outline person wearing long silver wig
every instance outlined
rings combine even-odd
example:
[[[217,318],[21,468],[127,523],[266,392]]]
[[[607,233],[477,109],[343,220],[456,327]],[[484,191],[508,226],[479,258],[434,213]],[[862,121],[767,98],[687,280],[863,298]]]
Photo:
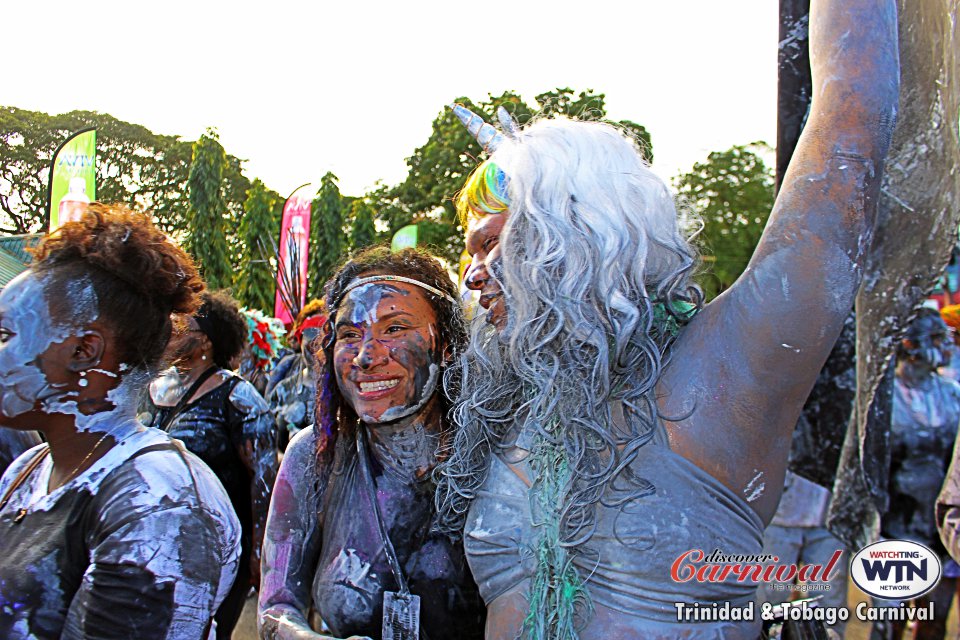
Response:
[[[743,277],[706,307],[690,277],[697,259],[680,231],[671,195],[644,163],[637,148],[612,126],[561,119],[542,120],[521,130],[501,113],[502,134],[460,105],[453,109],[491,155],[469,179],[459,199],[472,261],[465,279],[488,312],[474,323],[469,350],[449,375],[461,392],[453,414],[458,431],[438,476],[438,528],[463,537],[470,565],[488,607],[487,638],[757,638],[761,620],[701,621],[695,607],[718,602],[747,607],[754,599],[756,583],[732,578],[702,581],[692,577],[707,552],[744,556],[760,554],[762,532],[779,502],[792,432],[804,401],[851,308],[876,217],[876,199],[894,122],[899,89],[896,8],[892,0],[819,1],[811,8],[811,47],[814,93],[810,115],[765,232]]]

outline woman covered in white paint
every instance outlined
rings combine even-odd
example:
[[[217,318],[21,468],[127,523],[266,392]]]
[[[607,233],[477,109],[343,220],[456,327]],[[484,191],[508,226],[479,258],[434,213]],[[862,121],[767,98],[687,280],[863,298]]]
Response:
[[[483,637],[484,607],[466,564],[462,545],[432,530],[435,512],[433,474],[451,426],[445,417],[450,402],[441,382],[444,368],[465,343],[466,332],[455,286],[436,258],[409,248],[395,254],[382,246],[357,255],[329,281],[326,292],[331,331],[322,348],[315,426],[303,429],[290,441],[274,488],[264,543],[259,615],[261,637],[286,640],[359,637],[476,640]],[[331,635],[323,635],[320,624],[311,624],[311,610],[317,613]]]
[[[208,632],[211,617],[232,584],[238,565],[240,528],[224,490],[208,468],[163,432],[143,427],[136,419],[138,400],[157,367],[171,335],[171,313],[191,313],[204,286],[191,259],[140,214],[95,203],[79,221],[68,223],[44,239],[36,253],[34,265],[0,292],[0,425],[15,429],[39,429],[47,441],[23,454],[6,470],[0,486],[0,638],[201,638]]]

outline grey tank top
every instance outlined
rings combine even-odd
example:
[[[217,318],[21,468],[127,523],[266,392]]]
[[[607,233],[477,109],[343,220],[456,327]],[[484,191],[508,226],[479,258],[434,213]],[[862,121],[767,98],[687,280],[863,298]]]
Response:
[[[749,505],[708,473],[670,449],[662,432],[655,440],[642,447],[632,466],[634,472],[653,483],[656,491],[615,509],[598,505],[596,533],[575,554],[575,562],[594,604],[611,610],[637,638],[717,638],[753,640],[759,636],[760,618],[758,611],[754,622],[677,622],[677,603],[730,603],[731,607],[746,605],[755,598],[756,583],[731,580],[724,582],[675,582],[671,577],[671,566],[680,555],[695,548],[707,554],[716,549],[728,555],[752,555],[761,553],[763,524]],[[464,539],[468,562],[487,605],[534,574],[536,561],[533,552],[540,532],[532,525],[527,486],[502,459],[493,455],[488,476],[469,511]],[[580,637],[591,638],[603,628],[591,629],[589,622]]]

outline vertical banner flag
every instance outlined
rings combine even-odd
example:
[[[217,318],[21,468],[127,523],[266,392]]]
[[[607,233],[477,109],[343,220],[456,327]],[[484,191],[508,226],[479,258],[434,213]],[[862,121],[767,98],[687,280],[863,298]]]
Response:
[[[391,247],[391,252],[396,252],[406,248],[412,248],[416,247],[418,239],[418,230],[417,225],[407,225],[396,232],[392,238]]]
[[[277,286],[274,315],[288,326],[294,321],[296,315],[306,302],[308,258],[311,211],[311,199],[302,191],[308,184],[299,186],[287,199],[283,209],[278,257]]]
[[[66,222],[78,219],[88,204],[96,199],[95,173],[96,169],[96,129],[90,128],[76,133],[59,146],[53,156],[50,169],[48,191],[49,231],[54,230]]]

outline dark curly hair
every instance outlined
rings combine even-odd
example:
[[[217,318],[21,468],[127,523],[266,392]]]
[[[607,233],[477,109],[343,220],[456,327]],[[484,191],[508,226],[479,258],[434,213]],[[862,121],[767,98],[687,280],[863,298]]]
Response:
[[[339,432],[352,432],[358,422],[358,418],[351,407],[343,401],[337,386],[333,365],[333,354],[337,308],[346,287],[357,278],[375,275],[395,275],[416,279],[441,291],[455,299],[459,297],[456,287],[447,273],[436,258],[423,250],[408,248],[395,253],[385,246],[375,246],[363,251],[345,263],[325,285],[325,297],[328,311],[326,339],[321,345],[318,363],[320,373],[317,391],[315,428],[318,436],[318,453],[322,456],[331,455]],[[440,342],[456,358],[467,343],[467,330],[461,306],[428,291],[422,290],[436,314]],[[447,414],[451,404],[449,389],[442,389],[438,387],[443,415]]]
[[[69,318],[76,312],[70,306],[74,300],[69,291],[71,284],[88,279],[97,297],[98,320],[104,323],[114,334],[120,362],[153,370],[158,366],[172,333],[171,313],[192,313],[199,304],[199,295],[205,288],[191,257],[154,226],[148,217],[120,205],[92,203],[78,221],[68,222],[45,237],[33,252],[35,261],[31,268],[35,273],[52,275],[46,294],[52,313],[61,318]]]
[[[200,328],[210,341],[213,348],[213,362],[221,368],[230,368],[231,361],[240,354],[246,344],[247,332],[247,324],[239,309],[237,301],[225,291],[217,291],[203,293],[201,306],[193,316]]]

